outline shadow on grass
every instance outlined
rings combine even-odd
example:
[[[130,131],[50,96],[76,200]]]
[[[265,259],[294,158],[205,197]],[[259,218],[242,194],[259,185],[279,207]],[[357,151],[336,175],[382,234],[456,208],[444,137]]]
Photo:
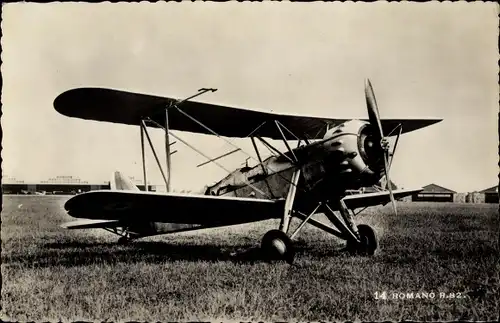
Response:
[[[39,252],[25,254],[18,252],[2,256],[3,264],[14,264],[31,267],[46,267],[59,266],[68,267],[101,264],[130,264],[142,262],[153,264],[158,264],[176,261],[205,261],[212,262],[227,261],[237,263],[254,263],[271,261],[264,254],[257,244],[238,245],[238,246],[224,244],[196,244],[141,241],[134,241],[122,246],[115,243],[85,242],[69,241],[71,242],[47,243],[40,246]],[[317,256],[334,256],[339,255],[341,251],[332,249],[324,250],[298,243],[294,247],[297,254],[312,252]]]

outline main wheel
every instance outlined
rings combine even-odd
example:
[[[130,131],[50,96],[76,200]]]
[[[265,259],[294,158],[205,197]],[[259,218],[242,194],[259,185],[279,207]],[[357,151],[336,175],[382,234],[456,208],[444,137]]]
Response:
[[[358,230],[360,237],[360,243],[352,240],[348,240],[346,247],[347,251],[351,254],[355,254],[365,256],[369,255],[369,256],[373,255],[378,247],[378,240],[375,231],[368,225],[362,224],[358,226]]]
[[[284,260],[289,264],[293,263],[295,255],[295,251],[291,239],[283,232],[279,230],[272,230],[267,232],[264,236],[262,240],[261,247],[263,252],[265,256],[268,260],[278,260],[276,259]]]

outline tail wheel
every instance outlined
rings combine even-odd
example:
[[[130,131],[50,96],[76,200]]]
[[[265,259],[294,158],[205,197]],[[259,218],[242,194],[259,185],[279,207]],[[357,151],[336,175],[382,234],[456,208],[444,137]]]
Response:
[[[119,238],[117,242],[120,245],[125,245],[129,243],[130,241],[131,240],[127,237],[123,236]]]
[[[265,256],[269,260],[278,260],[276,259],[284,260],[289,264],[293,263],[295,255],[295,250],[292,242],[290,238],[283,232],[279,230],[271,230],[266,233],[262,239],[261,248]]]
[[[358,230],[360,238],[360,243],[352,240],[348,240],[347,243],[346,248],[349,253],[355,255],[370,256],[374,255],[375,252],[378,247],[378,240],[375,232],[371,226],[362,224],[358,226]]]

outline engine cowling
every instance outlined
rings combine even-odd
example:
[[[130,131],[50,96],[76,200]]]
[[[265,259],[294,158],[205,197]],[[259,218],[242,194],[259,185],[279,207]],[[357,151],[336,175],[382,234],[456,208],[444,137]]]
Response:
[[[367,122],[359,120],[351,120],[328,130],[324,137],[324,144],[329,151],[337,157],[335,163],[341,162],[337,172],[344,175],[343,180],[348,188],[358,188],[364,186],[370,186],[379,182],[383,175],[384,169],[384,151],[373,127]],[[336,169],[336,164],[331,166]]]

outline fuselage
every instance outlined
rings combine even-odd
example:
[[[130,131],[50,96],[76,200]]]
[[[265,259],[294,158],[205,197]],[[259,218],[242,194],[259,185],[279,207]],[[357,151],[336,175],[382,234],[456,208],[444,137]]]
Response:
[[[310,199],[328,199],[342,197],[347,189],[356,189],[366,186],[370,186],[378,182],[382,176],[383,164],[380,163],[380,150],[375,150],[380,146],[375,140],[369,124],[363,121],[352,120],[327,130],[323,139],[294,149],[277,156],[272,156],[266,159],[262,163],[252,167],[245,167],[237,169],[214,185],[210,186],[205,190],[205,194],[218,195],[279,199],[285,198],[289,190],[292,175],[297,168],[301,168],[301,175],[297,189],[296,204],[306,203]]]

